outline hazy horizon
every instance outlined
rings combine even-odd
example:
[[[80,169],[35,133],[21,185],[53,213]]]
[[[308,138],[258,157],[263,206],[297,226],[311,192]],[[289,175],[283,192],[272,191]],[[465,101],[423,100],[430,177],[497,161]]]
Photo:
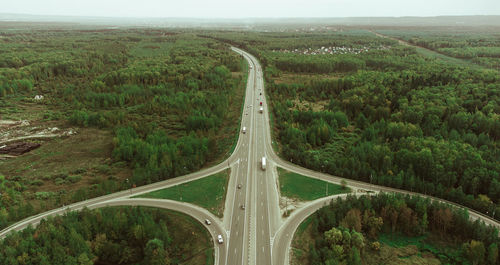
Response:
[[[47,0],[43,1],[31,0],[20,0],[2,4],[1,14],[12,14],[52,16],[97,17],[122,18],[181,18],[224,19],[247,18],[338,18],[361,17],[420,17],[453,16],[500,15],[500,0],[480,0],[476,1],[454,0],[423,0],[416,2],[405,3],[397,0],[382,0],[378,1],[362,0],[311,0],[307,1],[293,0],[276,0],[272,1],[266,0],[239,0],[235,1],[227,0],[204,1],[198,0],[189,0],[171,3],[158,0],[129,1],[107,0],[68,1],[62,0]]]

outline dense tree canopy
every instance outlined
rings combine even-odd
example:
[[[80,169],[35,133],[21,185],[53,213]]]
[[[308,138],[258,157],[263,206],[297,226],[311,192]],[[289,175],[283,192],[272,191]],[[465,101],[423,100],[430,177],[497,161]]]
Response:
[[[337,262],[347,262],[347,264],[363,264],[365,263],[355,263],[362,259],[359,252],[363,253],[364,249],[378,250],[380,243],[378,239],[380,233],[401,234],[411,237],[432,234],[438,235],[446,241],[458,245],[459,253],[447,253],[439,258],[443,263],[456,264],[498,264],[498,230],[492,227],[486,226],[478,221],[473,222],[469,220],[469,214],[465,211],[459,210],[418,197],[384,194],[374,196],[363,196],[359,197],[349,196],[346,200],[339,199],[332,201],[329,206],[323,207],[310,218],[311,228],[311,234],[315,239],[310,246],[303,246],[308,249],[307,260],[309,264],[337,264]],[[373,253],[366,255],[377,255]]]
[[[51,119],[67,121],[67,123],[59,122],[59,127],[92,127],[113,132],[115,136],[112,145],[114,149],[102,171],[104,175],[91,181],[88,186],[70,191],[54,188],[33,191],[33,183],[43,184],[51,175],[35,181],[21,178],[14,173],[1,172],[5,177],[6,189],[0,192],[9,196],[0,196],[1,227],[34,213],[80,200],[143,184],[178,176],[194,171],[225,156],[235,141],[244,91],[243,58],[230,50],[227,44],[198,36],[188,30],[123,29],[111,30],[84,30],[64,27],[60,30],[43,30],[31,29],[16,31],[0,30],[0,104],[9,103],[15,105],[18,99],[29,102],[37,95],[44,95],[44,100],[38,103],[53,113],[47,120],[30,122],[46,122]],[[133,171],[133,177],[113,176],[108,165],[121,164],[123,168],[128,165]],[[60,182],[66,181],[67,173],[56,177]]]
[[[402,46],[391,40],[377,37],[369,32],[349,31],[333,33],[259,34],[243,37],[232,34],[214,34],[214,38],[228,41],[248,49],[258,56],[265,66],[266,85],[274,118],[275,134],[280,144],[280,152],[285,159],[309,168],[344,177],[433,195],[468,206],[491,216],[499,211],[500,154],[498,148],[500,137],[500,82],[498,71],[448,62],[424,56],[414,48]],[[500,47],[499,38],[482,35],[488,46]],[[352,51],[340,54],[324,47],[340,46],[341,50]],[[454,46],[458,39],[446,37],[448,42]],[[364,47],[363,52],[354,49],[360,46]],[[408,35],[420,33],[408,30]]]
[[[77,264],[81,265],[102,264],[177,264],[192,255],[198,255],[200,251],[200,246],[204,248],[211,244],[207,233],[201,225],[197,226],[190,223],[189,217],[159,209],[135,207],[131,208],[124,207],[120,208],[107,208],[90,211],[86,209],[79,212],[69,212],[64,215],[44,220],[35,228],[30,228],[10,234],[0,242],[0,264],[49,264],[56,265]],[[194,233],[199,237],[186,236]]]

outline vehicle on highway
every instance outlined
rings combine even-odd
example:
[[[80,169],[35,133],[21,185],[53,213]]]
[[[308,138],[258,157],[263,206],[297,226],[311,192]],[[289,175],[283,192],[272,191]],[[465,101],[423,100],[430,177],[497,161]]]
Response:
[[[262,95],[261,91],[260,94],[261,95]]]
[[[260,102],[260,106],[262,106],[262,104],[264,103]]]
[[[223,240],[222,235],[218,235],[217,238],[219,244],[222,244],[223,242]]]
[[[250,65],[250,69],[254,68],[252,67],[254,66]]]
[[[246,132],[246,127],[243,127],[242,129],[242,133],[245,134]]]
[[[239,189],[241,189],[242,185],[240,184],[238,184],[237,187]]]
[[[260,107],[259,112],[262,113],[263,113],[263,109],[264,111],[263,107]]]
[[[261,162],[261,166],[262,170],[266,170],[266,157],[262,157]]]
[[[240,206],[243,211],[245,209],[245,205],[243,204]]]
[[[208,225],[211,225],[211,221],[207,219],[205,219],[205,223]]]

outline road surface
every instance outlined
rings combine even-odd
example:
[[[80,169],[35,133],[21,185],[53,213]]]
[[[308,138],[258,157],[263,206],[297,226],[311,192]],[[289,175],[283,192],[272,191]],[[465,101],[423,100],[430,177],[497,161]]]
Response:
[[[344,179],[300,167],[280,158],[273,150],[267,102],[261,66],[256,58],[242,50],[232,47],[234,51],[242,55],[248,62],[250,66],[240,127],[247,127],[245,134],[241,130],[235,150],[228,159],[217,165],[188,175],[80,202],[43,213],[25,219],[1,231],[0,239],[13,230],[20,230],[30,225],[36,225],[44,218],[64,213],[69,210],[79,210],[85,207],[92,209],[109,206],[138,205],[165,208],[179,211],[192,216],[201,222],[208,218],[213,224],[207,228],[214,239],[216,263],[221,265],[252,264],[262,265],[272,264],[277,265],[288,264],[290,247],[294,232],[303,220],[336,196],[327,197],[306,203],[296,210],[288,217],[282,217],[279,202],[277,167],[318,179],[338,184]],[[134,196],[177,185],[214,174],[228,168],[232,169],[227,191],[223,219],[216,217],[204,209],[187,203],[157,199],[130,199]],[[402,190],[394,189],[346,179],[347,185],[355,191],[360,189],[378,192],[390,192],[419,195],[443,202],[453,204],[443,200]],[[499,223],[481,214],[469,209],[471,219],[480,219],[486,223],[500,227]],[[215,242],[217,234],[222,234],[225,241],[221,246]],[[266,171],[261,168],[261,159],[264,155],[267,159]],[[263,113],[258,112],[262,101]]]

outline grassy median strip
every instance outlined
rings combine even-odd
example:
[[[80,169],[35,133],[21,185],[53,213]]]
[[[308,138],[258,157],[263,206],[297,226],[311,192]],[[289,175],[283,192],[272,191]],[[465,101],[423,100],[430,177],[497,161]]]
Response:
[[[317,199],[322,197],[339,194],[345,193],[349,193],[351,191],[348,187],[344,188],[342,186],[334,184],[320,180],[308,177],[292,172],[286,170],[278,167],[279,178],[280,188],[281,195],[286,197],[293,198],[304,201],[308,201]]]
[[[137,196],[137,197],[148,198],[168,199],[191,203],[205,208],[215,215],[219,217],[223,216],[225,196],[229,178],[230,170],[225,170],[225,171],[196,180],[164,189],[159,190]]]

